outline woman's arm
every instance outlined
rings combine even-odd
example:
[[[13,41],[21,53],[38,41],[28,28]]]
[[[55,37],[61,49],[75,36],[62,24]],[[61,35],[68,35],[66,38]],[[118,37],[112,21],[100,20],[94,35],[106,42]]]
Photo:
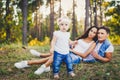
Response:
[[[76,51],[72,50],[74,49],[70,50],[75,54],[78,55],[83,58],[87,57],[88,55],[89,54],[93,51],[96,45],[96,43],[94,41],[90,46],[88,50],[84,53],[80,53]]]

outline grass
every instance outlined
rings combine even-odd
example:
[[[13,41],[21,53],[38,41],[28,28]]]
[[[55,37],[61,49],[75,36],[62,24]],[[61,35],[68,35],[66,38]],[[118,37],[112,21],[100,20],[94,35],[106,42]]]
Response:
[[[52,68],[50,72],[44,73],[40,75],[35,75],[34,72],[40,65],[33,65],[29,68],[22,69],[18,69],[14,67],[14,63],[19,61],[23,60],[40,59],[36,57],[35,57],[30,54],[29,49],[35,49],[41,52],[48,52],[49,50],[49,46],[45,46],[39,47],[41,46],[28,47],[26,48],[21,46],[21,45],[12,44],[10,45],[1,46],[0,51],[0,80],[53,80],[52,70]],[[98,63],[100,62],[94,63],[83,63],[76,65],[74,65],[74,69],[76,74],[76,77],[72,78],[69,76],[67,74],[65,65],[62,64],[61,66],[60,75],[60,80],[119,80],[120,78],[120,46],[115,46],[115,52],[113,53],[113,57],[111,62],[107,63]]]

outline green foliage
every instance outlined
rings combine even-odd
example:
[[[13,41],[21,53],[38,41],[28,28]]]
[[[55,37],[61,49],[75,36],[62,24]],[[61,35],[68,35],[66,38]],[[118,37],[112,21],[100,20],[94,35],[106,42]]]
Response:
[[[106,18],[108,18],[107,21],[104,22],[104,26],[105,24],[106,26],[110,27],[111,31],[111,33],[110,37],[109,37],[113,44],[116,45],[120,45],[120,35],[119,37],[120,33],[120,5],[115,6],[115,1],[110,1],[112,2],[106,3],[108,5],[106,7],[107,9],[105,13]]]
[[[112,35],[110,36],[109,37],[109,38],[112,43],[112,44],[116,45],[120,45],[120,36],[118,35]]]

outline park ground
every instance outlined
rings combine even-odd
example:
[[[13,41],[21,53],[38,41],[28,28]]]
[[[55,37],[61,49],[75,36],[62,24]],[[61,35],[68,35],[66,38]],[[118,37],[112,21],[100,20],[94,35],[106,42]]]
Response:
[[[29,51],[31,49],[35,49],[41,52],[43,52],[45,53],[49,51],[49,45],[45,46],[23,47],[18,44],[12,44],[8,45],[0,46],[0,80],[53,80],[52,68],[51,71],[50,72],[44,73],[40,75],[35,75],[34,72],[36,69],[40,67],[40,65],[32,65],[31,67],[23,69],[18,69],[14,67],[14,63],[19,61],[23,60],[40,59],[36,57],[31,55]],[[113,54],[112,61],[108,63],[102,63],[98,62],[94,63],[82,63],[78,65],[74,65],[74,69],[76,74],[76,77],[72,78],[71,77],[67,75],[66,68],[64,64],[61,65],[60,76],[60,80],[120,80],[120,46],[115,46],[115,52]],[[52,67],[52,65],[50,66]]]

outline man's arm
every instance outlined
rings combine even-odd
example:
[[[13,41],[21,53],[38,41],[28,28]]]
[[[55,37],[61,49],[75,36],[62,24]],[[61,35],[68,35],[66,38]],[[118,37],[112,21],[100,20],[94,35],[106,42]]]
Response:
[[[94,58],[95,58],[103,62],[107,62],[111,61],[112,57],[112,52],[106,52],[106,53],[105,57],[103,57],[99,55],[98,54],[97,52],[93,52],[92,54]]]

